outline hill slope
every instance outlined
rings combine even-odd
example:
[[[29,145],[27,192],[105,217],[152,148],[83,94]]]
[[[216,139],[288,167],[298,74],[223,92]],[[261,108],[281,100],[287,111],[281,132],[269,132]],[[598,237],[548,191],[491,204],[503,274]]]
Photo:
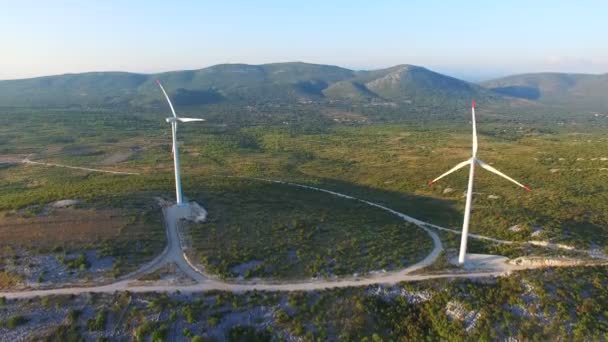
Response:
[[[433,104],[445,104],[455,102],[469,103],[472,98],[483,100],[498,100],[500,96],[494,94],[475,84],[437,73],[422,67],[410,65],[399,65],[390,68],[372,71],[361,71],[355,79],[364,84],[366,88],[384,98],[399,102]]]
[[[481,83],[484,87],[498,93],[505,95],[538,102],[551,107],[558,107],[571,110],[602,111],[608,111],[608,74],[597,75],[587,74],[545,73],[533,73],[505,77]]]
[[[150,75],[116,72],[102,72],[60,75],[19,80],[0,81],[0,107],[129,107],[142,108],[159,106],[163,100],[154,81],[158,79],[162,81],[177,105],[190,105],[194,106],[218,103],[232,104],[287,103],[317,103],[334,102],[343,103],[383,101],[400,106],[424,105],[441,106],[463,102],[468,103],[471,98],[495,100],[500,97],[474,84],[436,73],[421,67],[402,65],[386,69],[371,71],[355,71],[335,66],[311,64],[297,62],[258,65],[236,64],[222,64],[198,70],[178,71]]]

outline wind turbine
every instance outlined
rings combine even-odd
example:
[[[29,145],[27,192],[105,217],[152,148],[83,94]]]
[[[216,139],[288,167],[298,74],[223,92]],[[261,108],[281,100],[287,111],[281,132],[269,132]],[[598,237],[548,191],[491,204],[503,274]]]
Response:
[[[170,99],[162,85],[158,79],[156,84],[158,84],[168,103],[173,115],[174,116],[166,118],[166,122],[171,124],[172,132],[172,149],[174,160],[175,179],[176,191],[176,197],[177,205],[180,206],[183,204],[183,200],[181,187],[180,172],[180,168],[178,148],[177,139],[177,122],[183,122],[183,123],[199,121],[205,121],[204,119],[198,118],[186,118],[178,117],[175,112],[174,108]]]
[[[463,224],[460,249],[458,260],[458,264],[463,265],[465,261],[469,223],[471,209],[473,189],[474,170],[475,164],[479,164],[483,168],[504,178],[512,182],[522,188],[528,191],[532,191],[529,187],[520,183],[477,158],[478,143],[477,136],[475,114],[475,102],[472,100],[472,158],[458,164],[447,172],[427,183],[430,186],[442,178],[465,166],[470,165],[469,175]]]

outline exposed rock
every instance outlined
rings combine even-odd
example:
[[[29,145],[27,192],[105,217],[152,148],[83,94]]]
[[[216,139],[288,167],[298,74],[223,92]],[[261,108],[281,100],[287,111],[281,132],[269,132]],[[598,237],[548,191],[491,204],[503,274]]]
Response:
[[[500,199],[500,196],[496,195],[488,195],[488,199],[493,199],[491,200]]]
[[[81,203],[81,201],[73,199],[64,199],[66,200],[61,200],[51,203],[50,206],[54,208],[64,208],[68,207]]]
[[[544,234],[544,230],[539,228],[540,229],[535,229],[533,233],[530,235],[533,237],[539,237],[543,235]]]
[[[508,229],[509,231],[514,232],[519,232],[523,230],[523,227],[518,224],[517,224],[513,226]]]
[[[446,308],[446,313],[448,317],[452,320],[463,320],[467,312],[462,303],[452,300],[447,303]]]
[[[396,297],[405,297],[408,303],[413,304],[417,304],[425,302],[431,299],[431,293],[425,290],[421,291],[411,291],[407,289],[397,286],[386,287],[382,285],[368,289],[368,292],[370,295],[379,296],[385,299],[392,299]]]
[[[478,320],[481,316],[480,312],[475,310],[467,311],[462,303],[457,301],[452,300],[447,303],[446,308],[446,315],[452,320],[456,320],[463,321],[464,326],[466,331],[468,332],[475,328],[476,324]]]
[[[455,190],[453,189],[448,187],[444,189],[442,193],[444,194],[448,194],[453,192]]]
[[[564,257],[518,257],[520,258],[513,259],[508,262],[511,264],[521,266],[541,266],[539,267],[548,266],[571,266],[583,264],[585,262],[582,260],[575,259]]]
[[[262,265],[263,263],[262,261],[256,260],[250,260],[252,261],[245,262],[238,265],[234,266],[230,269],[233,273],[237,274],[237,276],[241,277],[245,276],[248,271],[253,270]]]
[[[191,214],[190,219],[197,223],[200,223],[205,221],[207,216],[207,211],[201,206],[198,203],[194,202],[190,202]]]

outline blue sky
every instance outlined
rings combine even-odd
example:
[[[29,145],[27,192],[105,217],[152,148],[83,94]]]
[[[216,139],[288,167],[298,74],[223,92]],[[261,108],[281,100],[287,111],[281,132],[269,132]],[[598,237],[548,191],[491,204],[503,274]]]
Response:
[[[219,63],[261,63],[287,61],[301,61],[337,65],[358,69],[378,68],[404,63],[421,65],[459,77],[476,80],[513,73],[545,71],[608,73],[608,1],[517,0],[505,1],[459,0],[394,1],[322,0],[294,1],[282,0],[217,1],[93,0],[0,0],[0,80],[72,72],[118,70],[149,73],[180,69],[196,69]]]

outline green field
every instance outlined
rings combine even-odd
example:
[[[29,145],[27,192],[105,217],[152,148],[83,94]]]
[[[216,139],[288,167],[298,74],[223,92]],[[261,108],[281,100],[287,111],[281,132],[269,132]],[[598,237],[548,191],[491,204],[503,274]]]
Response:
[[[418,262],[432,250],[432,242],[428,234],[418,227],[404,222],[396,216],[357,201],[341,198],[320,192],[286,185],[239,179],[214,177],[209,179],[203,187],[196,187],[200,193],[193,197],[200,203],[204,204],[210,214],[206,223],[197,224],[191,223],[187,224],[195,253],[207,270],[223,277],[254,277],[295,278],[352,274],[384,269],[397,269]]]
[[[253,259],[277,265],[287,253],[296,253],[295,242],[303,238],[307,245],[298,264],[282,269],[260,267],[247,275],[285,277],[343,274],[407,265],[420,257],[420,250],[406,249],[407,253],[399,255],[394,246],[406,246],[418,238],[408,241],[403,224],[375,209],[359,207],[324,194],[246,182],[251,189],[262,188],[261,192],[248,191],[226,180],[217,180],[216,175],[260,177],[292,181],[338,191],[382,204],[422,220],[458,229],[461,221],[467,172],[453,174],[430,189],[426,182],[468,157],[470,149],[470,129],[467,125],[438,122],[432,125],[397,124],[331,125],[303,119],[302,124],[259,126],[220,125],[214,120],[208,124],[180,126],[184,192],[208,207],[212,221],[192,231],[198,257],[214,272],[222,276],[235,276],[231,268]],[[608,200],[605,183],[608,176],[608,141],[600,129],[576,124],[566,126],[543,124],[521,126],[516,123],[487,122],[480,117],[480,158],[532,188],[533,192],[525,192],[506,181],[479,169],[477,174],[471,232],[511,240],[546,240],[589,248],[605,249],[608,245]],[[19,111],[0,115],[1,155],[16,158],[30,154],[32,160],[141,173],[135,176],[119,176],[32,165],[4,165],[0,170],[0,210],[35,210],[53,201],[76,197],[100,208],[123,208],[133,196],[149,202],[156,196],[173,197],[173,188],[170,137],[160,115],[135,113]],[[349,239],[378,242],[371,245],[378,254],[357,257],[357,244],[348,243]],[[319,237],[331,239],[325,243],[348,250],[340,256],[324,247],[312,248]],[[381,247],[386,234],[400,237],[388,251]],[[259,235],[266,249],[259,249],[252,244],[248,231]],[[328,234],[308,237],[313,229],[330,229]],[[348,215],[354,208],[363,215],[354,219]],[[501,249],[476,248],[473,243],[470,252]],[[155,224],[153,230],[160,237],[161,227]],[[21,121],[10,120],[12,115],[20,115]],[[517,250],[502,250],[512,257]],[[515,225],[521,226],[518,232],[508,229]],[[157,247],[144,249],[152,255]],[[354,235],[345,239],[344,230]],[[163,242],[145,244],[159,247]],[[293,234],[278,234],[285,229]],[[541,250],[524,251],[543,254]]]

